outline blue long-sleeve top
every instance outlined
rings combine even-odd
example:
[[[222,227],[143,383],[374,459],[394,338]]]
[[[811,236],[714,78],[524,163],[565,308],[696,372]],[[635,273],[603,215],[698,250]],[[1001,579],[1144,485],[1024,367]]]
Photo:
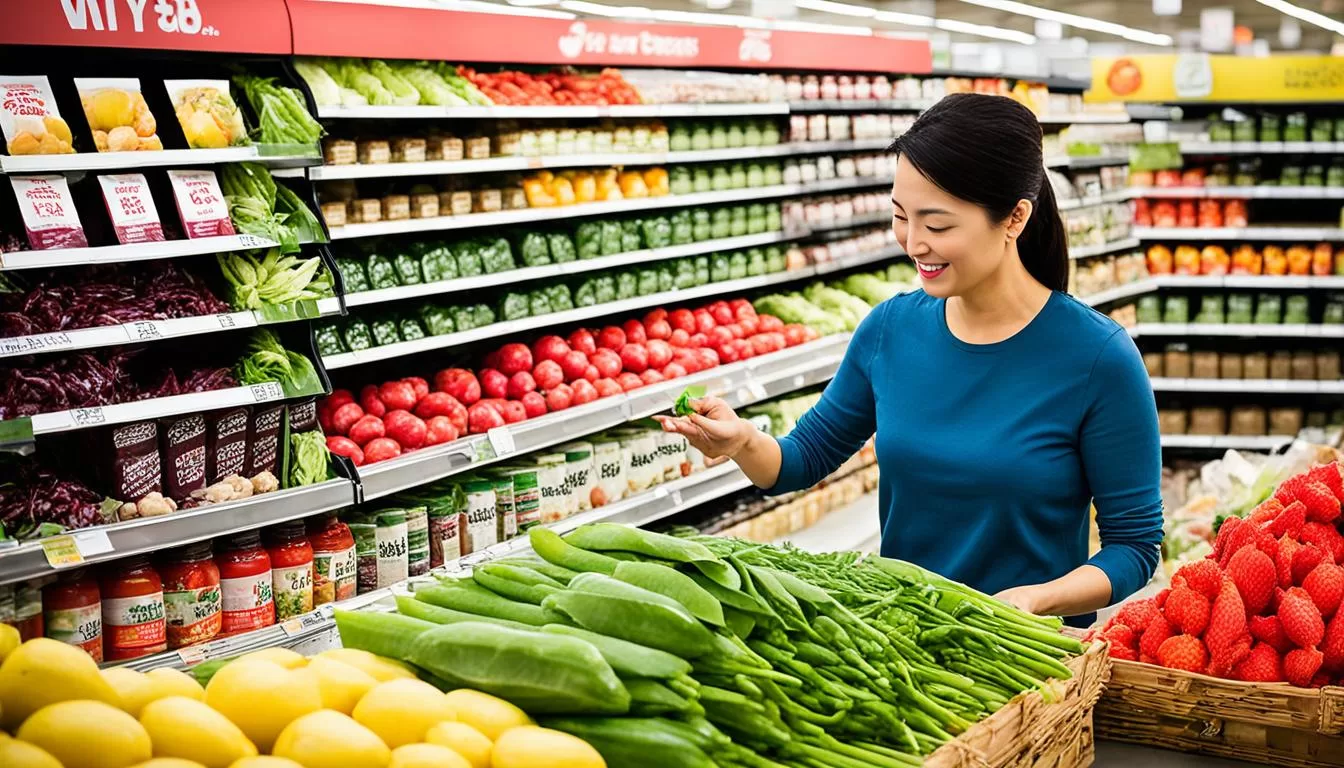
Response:
[[[822,480],[874,434],[879,469],[881,555],[910,561],[991,594],[1010,587],[1050,581],[1087,562],[1109,577],[1115,604],[1147,583],[1157,564],[1162,536],[1161,451],[1154,394],[1137,348],[1120,325],[1059,291],[1024,329],[1002,342],[977,346],[957,339],[946,326],[945,301],[916,290],[881,303],[856,329],[839,370],[819,401],[779,443],[783,462],[772,494],[804,489]],[[1095,503],[1102,549],[1088,559],[1089,504]]]

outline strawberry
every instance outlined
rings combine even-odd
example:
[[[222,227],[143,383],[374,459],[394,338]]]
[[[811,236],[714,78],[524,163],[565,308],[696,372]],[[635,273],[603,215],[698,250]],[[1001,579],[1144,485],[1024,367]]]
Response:
[[[1251,650],[1245,659],[1235,666],[1232,675],[1233,679],[1250,682],[1283,682],[1282,662],[1279,653],[1272,647],[1264,643],[1258,643]]]
[[[1203,633],[1208,623],[1211,606],[1207,598],[1200,593],[1188,587],[1180,586],[1173,589],[1165,604],[1163,612],[1168,622],[1186,634],[1198,637]]]
[[[1293,563],[1294,557],[1301,545],[1294,539],[1286,536],[1280,540],[1280,550],[1275,559],[1277,575],[1278,586],[1285,589],[1293,585]]]
[[[1277,614],[1283,626],[1284,632],[1291,641],[1302,648],[1313,648],[1319,645],[1324,636],[1325,626],[1319,610],[1313,602],[1310,594],[1300,587],[1295,587],[1288,590],[1280,602]]]
[[[1323,659],[1322,653],[1314,648],[1300,648],[1291,651],[1284,656],[1283,663],[1284,678],[1291,684],[1300,687],[1308,687],[1321,667]]]
[[[1281,511],[1279,515],[1269,524],[1268,529],[1273,536],[1280,537],[1284,536],[1297,537],[1307,517],[1307,507],[1300,500],[1295,500]],[[1271,499],[1272,502],[1277,503],[1276,500]]]
[[[1229,671],[1236,661],[1228,661],[1230,648],[1248,636],[1246,616],[1246,608],[1236,583],[1230,578],[1226,578],[1222,583],[1217,599],[1213,603],[1207,628],[1204,634],[1204,640],[1214,661]],[[1232,559],[1234,564],[1242,554],[1249,552],[1260,554],[1255,550],[1244,550]]]
[[[1113,644],[1109,646],[1109,654],[1112,659],[1118,659],[1132,661],[1139,661],[1138,654],[1128,646],[1117,644]]]
[[[1282,624],[1278,616],[1252,616],[1248,623],[1249,632],[1255,639],[1273,648],[1281,654],[1286,652],[1294,647],[1292,642],[1284,632]]]
[[[1337,500],[1344,502],[1344,475],[1341,475],[1341,467],[1338,461],[1315,466],[1308,471],[1307,476],[1311,480],[1323,483],[1331,490]]]
[[[1252,640],[1247,634],[1243,636],[1219,654],[1212,654],[1208,674],[1219,677],[1228,677],[1234,668],[1249,655],[1252,645]]]
[[[1330,622],[1326,630],[1325,635],[1320,647],[1324,655],[1324,669],[1334,674],[1344,674],[1344,611],[1339,611]]]
[[[1266,528],[1254,528],[1255,532],[1255,547],[1272,559],[1277,557],[1279,546],[1279,540]]]
[[[1141,654],[1151,657],[1156,658],[1157,652],[1164,641],[1168,639],[1173,633],[1171,626],[1164,616],[1158,615],[1151,622],[1141,636],[1139,646]]]
[[[1163,642],[1159,649],[1158,660],[1160,665],[1167,668],[1183,670],[1196,673],[1202,673],[1206,670],[1208,660],[1207,651],[1204,645],[1198,638],[1191,635],[1175,635]]]
[[[1151,665],[1158,666],[1159,664],[1156,657],[1147,655],[1147,654],[1140,653],[1139,657],[1139,661],[1142,663]]]
[[[1329,675],[1319,671],[1311,680],[1307,687],[1318,689],[1331,684],[1331,679]]]
[[[1210,558],[1223,563],[1225,551],[1233,535],[1242,525],[1244,521],[1236,517],[1228,517],[1218,528]]]
[[[1344,535],[1331,524],[1314,521],[1308,521],[1303,527],[1299,538],[1302,543],[1313,543],[1337,563],[1344,558]]]
[[[1126,602],[1120,607],[1115,616],[1115,621],[1131,628],[1137,633],[1143,633],[1154,618],[1160,615],[1154,600],[1150,599],[1133,600]]]
[[[1202,594],[1212,602],[1218,597],[1224,577],[1223,569],[1211,560],[1204,559],[1183,565],[1176,573],[1172,583],[1175,583],[1175,578],[1183,578],[1187,586]]]
[[[1282,482],[1273,496],[1286,506],[1299,497],[1300,490],[1306,481],[1306,474],[1297,474]]]
[[[1113,647],[1118,645],[1133,649],[1137,647],[1139,636],[1133,629],[1122,623],[1116,623],[1103,632],[1103,636],[1111,643]]]
[[[1322,562],[1303,580],[1302,587],[1309,593],[1324,619],[1330,619],[1336,612],[1344,595],[1344,568],[1329,562]]]
[[[1268,603],[1277,583],[1277,572],[1273,559],[1257,548],[1246,547],[1233,554],[1227,565],[1226,572],[1240,593],[1245,605],[1245,610],[1254,615],[1260,614]]]
[[[1299,499],[1307,506],[1307,519],[1324,523],[1332,523],[1341,515],[1341,503],[1334,493],[1326,484],[1313,480],[1308,480],[1299,494]]]
[[[1305,543],[1299,547],[1294,555],[1292,563],[1292,580],[1294,585],[1300,585],[1309,573],[1325,559],[1322,549],[1313,544]]]
[[[1270,522],[1276,519],[1286,506],[1277,499],[1271,497],[1253,509],[1246,519],[1249,522],[1262,525]]]
[[[1219,537],[1221,541],[1223,532],[1227,530],[1228,526],[1236,521],[1226,539],[1219,555],[1219,565],[1226,568],[1228,562],[1233,555],[1243,547],[1255,543],[1258,529],[1253,525],[1246,523],[1238,518],[1229,518],[1220,529]]]
[[[1154,605],[1160,610],[1164,608],[1166,601],[1170,594],[1170,588],[1163,588],[1154,598]]]

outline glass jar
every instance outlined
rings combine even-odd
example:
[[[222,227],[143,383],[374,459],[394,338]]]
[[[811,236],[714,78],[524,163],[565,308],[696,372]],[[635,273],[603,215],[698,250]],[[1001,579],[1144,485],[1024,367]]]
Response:
[[[347,599],[356,595],[357,581],[355,539],[348,525],[338,519],[334,512],[320,517],[310,519],[307,530],[314,557],[314,577],[313,582],[314,606]]]
[[[274,624],[275,620],[271,567],[271,561],[266,549],[261,546],[260,534],[256,531],[250,531],[224,539],[221,548],[215,559],[221,578],[221,629],[219,635],[223,636],[250,631]]]
[[[92,572],[86,568],[59,575],[56,581],[44,587],[42,594],[44,636],[82,648],[97,662],[103,662],[103,645],[101,595],[98,583]]]
[[[132,659],[167,650],[163,584],[159,574],[145,556],[128,558],[113,564],[103,572],[100,587],[102,598],[102,620],[104,632],[104,658],[109,661]]]
[[[313,589],[314,551],[307,538],[304,523],[299,520],[275,526],[268,531],[268,553],[270,557],[276,620],[281,621],[312,611],[314,602]]]
[[[163,582],[168,648],[173,649],[209,641],[218,635],[222,628],[221,605],[221,573],[214,560],[211,541],[203,541],[170,551],[159,569]]]

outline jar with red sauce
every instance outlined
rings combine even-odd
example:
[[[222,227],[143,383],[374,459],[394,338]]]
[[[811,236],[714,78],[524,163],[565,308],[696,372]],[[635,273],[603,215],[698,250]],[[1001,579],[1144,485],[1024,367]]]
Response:
[[[221,636],[246,632],[275,624],[275,617],[270,556],[262,545],[260,535],[256,530],[221,539],[214,561],[219,571],[221,582]]]
[[[307,525],[308,539],[313,551],[314,560],[313,601],[315,606],[355,597],[357,588],[357,563],[354,537],[348,525],[338,519],[334,512],[320,517],[310,518]]]
[[[70,644],[83,649],[98,663],[104,660],[101,593],[98,582],[90,569],[80,569],[61,574],[56,580],[43,588],[42,596],[44,631],[46,637]]]
[[[280,622],[313,610],[314,552],[308,540],[303,520],[276,525],[268,531],[268,552],[271,561],[276,620]]]
[[[104,658],[109,661],[132,659],[167,650],[164,597],[161,577],[145,556],[127,558],[114,563],[103,571],[100,585],[104,639]]]
[[[219,568],[214,562],[211,542],[205,541],[175,549],[168,553],[159,569],[164,585],[165,614],[168,648],[174,649],[207,641],[217,636],[222,628],[221,603],[221,577]]]

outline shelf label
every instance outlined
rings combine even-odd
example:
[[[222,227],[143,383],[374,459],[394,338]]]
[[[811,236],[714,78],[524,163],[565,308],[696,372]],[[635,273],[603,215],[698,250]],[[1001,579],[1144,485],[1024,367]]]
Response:
[[[239,243],[242,247],[247,249],[266,248],[271,247],[277,244],[272,240],[245,233],[237,234]]]
[[[50,566],[57,569],[71,567],[83,563],[84,559],[74,538],[70,534],[43,538],[40,543],[47,561]]]
[[[284,395],[283,389],[279,382],[264,382],[259,384],[249,385],[254,401],[258,403],[267,402],[282,399]]]
[[[87,240],[65,177],[61,175],[11,176],[10,181],[18,201],[29,244],[35,250],[78,248],[88,247]]]
[[[73,533],[72,536],[79,551],[85,558],[112,552],[114,548],[106,532],[101,530],[87,530]]]
[[[322,606],[318,610],[295,617],[284,622],[280,625],[285,634],[290,637],[301,634],[305,634],[326,624],[329,620],[330,612],[325,609],[329,606]]]
[[[106,416],[102,407],[91,407],[87,408],[76,408],[69,411],[71,420],[74,425],[82,427],[93,426],[106,423]]]
[[[143,341],[160,339],[164,337],[160,325],[155,321],[136,321],[125,326],[129,337],[131,341]]]
[[[178,212],[188,239],[236,235],[229,212],[215,173],[209,170],[169,170],[167,173],[171,183]],[[245,234],[243,238],[254,237]],[[255,239],[265,242],[261,237]]]
[[[36,335],[0,338],[0,355],[15,355],[35,353],[63,349],[72,347],[74,343],[70,335],[63,332]]]
[[[211,644],[201,644],[203,645],[190,646],[178,649],[177,654],[182,663],[188,667],[192,667],[209,660],[215,655],[210,650]]]
[[[510,455],[517,451],[513,435],[507,427],[498,427],[487,430],[487,437],[496,457],[502,457]]]
[[[223,329],[229,329],[238,327],[233,314],[229,313],[223,313],[216,315],[219,325]]]
[[[756,401],[767,399],[769,395],[765,387],[759,382],[753,379],[749,381],[746,386],[748,391]]]
[[[113,224],[118,241],[123,244],[164,241],[164,236],[160,219],[144,174],[134,173],[130,174],[111,174],[98,177],[108,212]]]

